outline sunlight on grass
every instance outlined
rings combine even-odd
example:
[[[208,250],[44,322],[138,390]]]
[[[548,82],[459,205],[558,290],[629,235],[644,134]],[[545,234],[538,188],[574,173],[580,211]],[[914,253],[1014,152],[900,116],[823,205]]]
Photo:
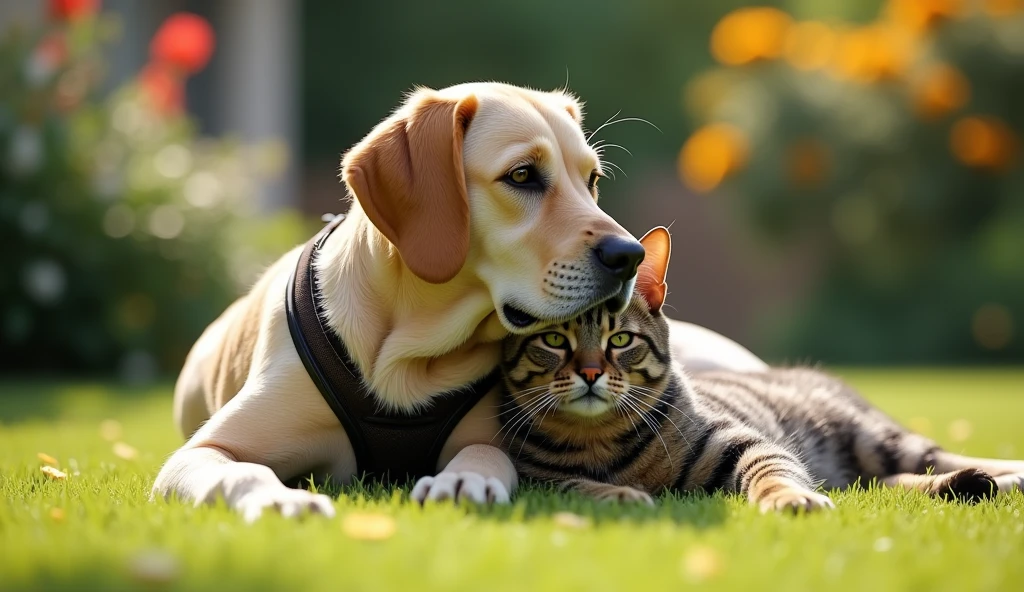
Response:
[[[527,589],[575,590],[684,588],[735,590],[756,588],[854,590],[1008,590],[1024,588],[1024,495],[1016,494],[973,507],[942,503],[903,491],[879,490],[836,493],[836,512],[809,516],[762,516],[736,498],[665,495],[656,508],[607,506],[533,487],[522,491],[512,506],[493,508],[417,507],[406,502],[406,492],[359,486],[327,489],[337,495],[338,518],[289,522],[273,515],[250,527],[222,507],[196,509],[179,503],[148,503],[148,490],[161,461],[180,442],[170,422],[170,386],[139,391],[100,385],[1,384],[0,393],[0,590],[100,590],[132,588],[170,590]],[[864,372],[844,374],[899,420],[925,427],[942,445],[971,454],[1005,457],[1023,453],[1024,372]],[[65,479],[50,479],[40,469],[48,464],[68,474]]]

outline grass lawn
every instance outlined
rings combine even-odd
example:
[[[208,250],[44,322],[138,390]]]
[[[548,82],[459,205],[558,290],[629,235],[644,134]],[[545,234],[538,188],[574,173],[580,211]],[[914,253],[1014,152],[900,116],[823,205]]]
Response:
[[[223,507],[196,509],[183,504],[148,503],[148,490],[162,460],[180,443],[171,425],[170,388],[129,389],[104,385],[0,382],[0,590],[316,590],[500,590],[525,589],[578,590],[735,589],[861,591],[1024,590],[1024,495],[1017,493],[972,507],[940,502],[902,491],[878,490],[836,494],[837,511],[809,516],[761,516],[741,500],[723,497],[664,497],[654,509],[596,505],[584,499],[525,489],[510,507],[478,509],[437,505],[422,509],[405,501],[402,493],[345,488],[337,492],[338,518],[290,522],[273,515],[249,527]],[[895,416],[955,451],[984,456],[1024,457],[1024,371],[850,371],[843,375]],[[55,481],[41,472],[40,452],[53,457],[68,478]]]

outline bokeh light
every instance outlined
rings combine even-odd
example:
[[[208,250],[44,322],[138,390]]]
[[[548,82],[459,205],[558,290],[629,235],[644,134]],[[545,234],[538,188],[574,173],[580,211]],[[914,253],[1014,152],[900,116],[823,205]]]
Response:
[[[680,173],[684,181],[693,189],[700,192],[707,192],[715,188],[730,174],[740,169],[745,164],[749,150],[748,141],[738,128],[725,123],[714,123],[699,129],[688,139],[680,153],[679,164]]]
[[[998,118],[986,116],[970,116],[958,120],[952,128],[950,134],[950,147],[957,159],[967,166],[994,171],[1004,171],[1014,165],[1017,149],[1017,139],[1007,124]]]
[[[778,58],[782,52],[785,37],[792,20],[790,16],[779,9],[768,7],[752,7],[739,9],[725,16],[714,28],[711,35],[711,54],[720,62],[727,65],[744,65],[758,60]]]

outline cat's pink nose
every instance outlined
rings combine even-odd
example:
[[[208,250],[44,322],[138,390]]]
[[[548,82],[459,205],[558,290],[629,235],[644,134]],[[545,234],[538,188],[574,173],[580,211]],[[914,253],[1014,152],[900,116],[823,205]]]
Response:
[[[579,372],[588,384],[593,384],[602,373],[600,367],[583,367],[585,368],[580,368]]]

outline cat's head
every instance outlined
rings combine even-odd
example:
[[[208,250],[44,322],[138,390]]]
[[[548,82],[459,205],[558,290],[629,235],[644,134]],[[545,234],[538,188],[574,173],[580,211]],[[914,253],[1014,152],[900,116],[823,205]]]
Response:
[[[643,407],[664,389],[671,375],[671,368],[668,324],[661,311],[666,295],[665,279],[670,253],[670,238],[667,229],[658,226],[640,239],[647,253],[639,268],[633,296],[627,308],[619,314],[612,314],[602,305],[572,320],[526,336],[511,336],[504,342],[502,364],[506,387],[519,408],[570,419],[606,417],[618,410],[628,412],[634,404]]]

